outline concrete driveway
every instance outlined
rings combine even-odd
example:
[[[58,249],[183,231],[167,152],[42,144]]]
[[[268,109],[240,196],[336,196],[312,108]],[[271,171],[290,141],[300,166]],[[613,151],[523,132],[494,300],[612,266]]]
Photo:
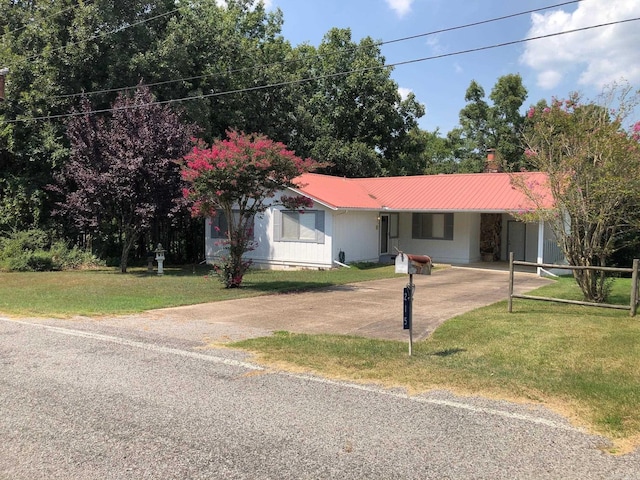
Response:
[[[274,295],[155,310],[139,315],[99,319],[99,323],[116,325],[121,328],[143,331],[191,341],[208,343],[224,343],[250,337],[269,335],[272,331],[283,330],[300,333],[318,333],[341,334],[393,340],[406,340],[409,332],[402,329],[403,288],[409,281],[408,275],[400,275],[396,278],[333,287],[310,292]],[[461,267],[453,267],[435,271],[431,276],[413,275],[416,286],[414,301],[414,340],[424,339],[446,320],[470,310],[508,298],[508,272]],[[515,287],[516,293],[523,293],[547,284],[548,280],[529,273],[516,273]]]

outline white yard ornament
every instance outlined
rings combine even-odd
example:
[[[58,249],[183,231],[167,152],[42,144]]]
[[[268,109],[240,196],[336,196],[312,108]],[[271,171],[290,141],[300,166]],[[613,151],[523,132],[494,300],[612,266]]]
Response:
[[[155,258],[158,264],[158,269],[157,274],[159,275],[163,275],[163,263],[165,259],[165,251],[162,247],[161,243],[158,243],[155,253],[156,254]]]

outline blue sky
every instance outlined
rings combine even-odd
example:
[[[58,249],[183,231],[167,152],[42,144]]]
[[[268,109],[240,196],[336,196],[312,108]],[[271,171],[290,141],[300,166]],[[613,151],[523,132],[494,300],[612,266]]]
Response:
[[[392,75],[402,92],[413,91],[419,101],[426,106],[427,113],[419,122],[423,129],[432,130],[439,128],[443,135],[458,124],[458,113],[464,105],[464,94],[471,81],[475,80],[484,87],[487,98],[498,77],[519,72],[529,93],[526,106],[536,103],[539,99],[564,98],[572,91],[579,91],[592,100],[602,91],[602,87],[616,81],[625,81],[640,89],[640,20],[626,23],[468,54],[450,56],[396,67]],[[351,28],[353,41],[369,36],[378,41],[386,41],[467,24],[563,3],[558,0],[269,0],[264,2],[269,9],[280,8],[284,16],[283,36],[295,46],[305,42],[317,46],[331,27]],[[595,25],[640,17],[640,0],[583,0],[572,4],[489,24],[382,46],[382,53],[389,64],[498,44]]]

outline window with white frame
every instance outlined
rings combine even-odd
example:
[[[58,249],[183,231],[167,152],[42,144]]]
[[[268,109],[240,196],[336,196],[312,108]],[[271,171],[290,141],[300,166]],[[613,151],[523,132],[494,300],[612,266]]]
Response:
[[[317,243],[324,243],[324,211],[312,210],[299,211],[279,210],[274,210],[274,237],[276,241],[283,241]]]
[[[413,213],[412,218],[412,239],[430,239],[453,240],[453,223],[454,217],[453,213]]]

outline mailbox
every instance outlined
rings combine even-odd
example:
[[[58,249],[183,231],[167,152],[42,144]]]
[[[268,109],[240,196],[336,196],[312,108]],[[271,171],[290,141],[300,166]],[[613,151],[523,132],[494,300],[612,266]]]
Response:
[[[432,262],[430,257],[426,255],[422,255],[406,254],[402,252],[399,252],[395,260],[395,273],[404,274],[417,274],[430,275],[431,273]]]

